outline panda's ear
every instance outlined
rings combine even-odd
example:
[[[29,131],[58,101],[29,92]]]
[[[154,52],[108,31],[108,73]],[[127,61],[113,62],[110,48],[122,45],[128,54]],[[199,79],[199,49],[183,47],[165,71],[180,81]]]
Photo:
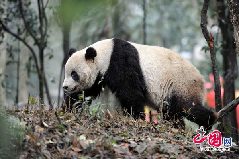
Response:
[[[96,50],[94,48],[90,47],[88,48],[87,48],[85,56],[86,61],[87,60],[94,60],[94,59],[97,55]]]
[[[68,52],[69,57],[78,50],[74,49],[76,48],[71,48]]]

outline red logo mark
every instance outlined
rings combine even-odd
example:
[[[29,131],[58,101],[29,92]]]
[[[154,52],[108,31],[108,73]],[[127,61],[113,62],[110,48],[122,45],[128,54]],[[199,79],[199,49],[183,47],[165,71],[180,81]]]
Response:
[[[201,125],[200,129],[197,130],[198,134],[193,137],[193,142],[196,144],[200,144],[207,140],[209,145],[215,147],[220,147],[222,144],[222,136],[220,131],[216,130],[215,130],[207,135],[204,134],[207,132],[205,132],[203,127]]]

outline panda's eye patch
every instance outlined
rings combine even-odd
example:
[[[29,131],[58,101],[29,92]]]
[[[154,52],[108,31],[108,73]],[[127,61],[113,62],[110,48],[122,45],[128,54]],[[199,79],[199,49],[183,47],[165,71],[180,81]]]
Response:
[[[72,71],[71,74],[72,79],[75,81],[79,81],[79,77],[78,74],[74,71]]]

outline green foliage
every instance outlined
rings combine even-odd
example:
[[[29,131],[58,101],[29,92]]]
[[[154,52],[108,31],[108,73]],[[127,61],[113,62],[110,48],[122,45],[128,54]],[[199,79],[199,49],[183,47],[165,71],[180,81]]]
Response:
[[[79,97],[78,97],[80,102],[83,102],[84,100],[84,94],[80,94]]]
[[[201,50],[205,52],[205,53],[209,51],[209,47],[207,46],[203,46]]]
[[[208,77],[209,74],[212,73],[211,62],[210,52],[209,48],[207,44],[205,44],[201,49],[205,54],[206,58],[199,63],[198,62],[197,67],[207,80],[207,81],[209,80]],[[214,48],[216,55],[217,59],[216,60],[218,70],[220,75],[222,76],[223,74],[223,66],[221,50],[222,50],[221,43],[221,36],[217,35],[220,33],[217,33],[213,36],[215,37]]]
[[[39,104],[38,103],[38,99],[35,97],[29,96],[28,100],[28,104],[33,105]]]
[[[60,5],[57,11],[62,24],[65,25],[71,25],[72,21],[76,18],[79,18],[87,14],[88,12],[93,10],[97,8],[106,4],[107,0],[87,0],[89,1],[83,0],[61,0],[60,3]]]
[[[0,159],[17,158],[21,150],[20,148],[23,140],[24,134],[25,133],[24,129],[20,123],[19,120],[12,116],[8,116],[3,110],[0,110]]]
[[[101,107],[103,107],[99,104],[95,104],[95,105],[90,106],[89,112],[90,110],[90,115],[94,117],[100,117],[100,116],[102,113],[101,109],[102,111]]]
[[[61,124],[60,123],[57,127],[58,131],[62,133],[66,130],[66,129],[65,125]]]
[[[148,20],[149,24],[149,30],[153,30],[149,32],[149,36],[159,40],[161,46],[170,47],[175,46],[179,46],[180,50],[192,51],[193,46],[198,42],[198,38],[199,34],[201,34],[199,22],[200,22],[200,6],[196,0],[195,2],[189,1],[181,1],[173,0],[175,1],[161,0],[162,1],[153,0],[149,5],[150,11],[148,17],[154,17],[156,20]],[[149,42],[151,43],[155,42],[150,40]]]

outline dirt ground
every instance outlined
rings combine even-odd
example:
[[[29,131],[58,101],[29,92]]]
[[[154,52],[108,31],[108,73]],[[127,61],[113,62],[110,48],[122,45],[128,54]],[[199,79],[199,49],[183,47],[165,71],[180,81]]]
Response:
[[[64,113],[59,110],[49,111],[47,110],[42,112],[38,110],[30,111],[23,110],[13,113],[23,122],[24,122],[26,133],[20,158],[22,159],[37,158],[108,158],[180,158],[184,159],[189,158],[239,158],[239,148],[235,146],[231,148],[231,152],[201,152],[199,148],[192,141],[194,133],[176,129],[171,127],[170,123],[161,120],[159,125],[153,125],[141,120],[135,120],[130,117],[114,115],[107,113],[103,116],[94,115],[90,115],[86,112],[80,113]]]

